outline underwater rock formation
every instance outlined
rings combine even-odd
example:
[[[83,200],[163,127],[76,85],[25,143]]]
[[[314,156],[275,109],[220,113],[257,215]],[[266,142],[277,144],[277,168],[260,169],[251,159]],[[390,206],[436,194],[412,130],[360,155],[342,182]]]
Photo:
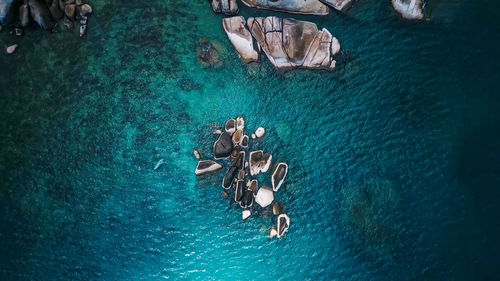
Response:
[[[197,48],[197,53],[198,57],[203,65],[206,67],[213,66],[218,66],[221,64],[218,53],[214,45],[207,39],[204,38],[199,40]]]
[[[327,5],[334,8],[339,11],[345,11],[353,4],[351,3],[355,0],[319,0]]]
[[[230,41],[243,61],[246,63],[258,61],[259,55],[254,46],[252,37],[249,31],[245,25],[245,19],[242,17],[232,17],[230,18],[224,18],[222,22],[225,31]]]
[[[318,0],[275,0],[271,1],[267,0],[240,0],[249,7],[263,9],[278,11],[299,14],[324,15],[327,15],[329,12],[329,8]]]
[[[276,17],[269,17],[265,18],[259,17],[257,18],[249,18],[247,22],[251,33],[263,50],[268,58],[275,67],[279,69],[286,69],[301,68],[334,70],[336,63],[333,57],[340,51],[340,45],[337,39],[326,29],[318,30],[316,24],[309,22],[292,19],[283,19]]]
[[[212,8],[215,13],[221,13],[225,15],[233,15],[237,14],[238,10],[238,6],[236,0],[212,0]]]
[[[420,20],[424,18],[424,15],[422,9],[422,0],[392,0],[392,5],[395,11],[399,13],[400,14],[402,18],[409,20]]]
[[[222,167],[222,166],[214,161],[210,160],[201,160],[203,161],[199,161],[195,171],[196,176],[200,176],[206,174],[215,172],[223,168]]]

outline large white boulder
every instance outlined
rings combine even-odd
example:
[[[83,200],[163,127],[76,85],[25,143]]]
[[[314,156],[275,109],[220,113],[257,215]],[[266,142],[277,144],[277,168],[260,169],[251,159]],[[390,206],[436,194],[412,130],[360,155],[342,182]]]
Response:
[[[274,200],[274,193],[272,190],[272,189],[265,187],[261,187],[258,191],[256,196],[255,197],[255,202],[259,204],[260,206],[264,208],[270,205]]]

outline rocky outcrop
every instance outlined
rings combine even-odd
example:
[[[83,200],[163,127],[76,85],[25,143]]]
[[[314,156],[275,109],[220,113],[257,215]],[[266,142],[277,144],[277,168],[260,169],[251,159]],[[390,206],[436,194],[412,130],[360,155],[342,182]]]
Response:
[[[219,164],[211,160],[202,160],[204,161],[199,161],[195,171],[196,176],[200,176],[206,174],[215,172],[223,168],[222,167],[220,164]]]
[[[254,8],[271,10],[291,13],[300,14],[325,15],[329,14],[329,8],[318,0],[259,0],[242,0],[243,3],[248,6]]]
[[[214,143],[214,157],[215,159],[219,159],[226,158],[230,156],[232,151],[233,151],[233,144],[231,136],[228,132],[225,132],[220,135],[218,140]]]
[[[392,0],[392,5],[395,11],[396,11],[400,14],[402,18],[409,20],[420,20],[424,18],[424,15],[422,9],[422,0]]]
[[[273,65],[279,69],[307,68],[308,69],[323,69],[332,70],[335,68],[336,62],[333,57],[340,51],[340,45],[337,39],[326,29],[318,30],[316,24],[310,22],[300,21],[293,19],[283,19],[275,17],[258,18],[249,18],[248,21],[249,30]]]
[[[238,6],[236,0],[212,0],[212,8],[215,13],[221,13],[225,15],[233,15],[237,14],[238,10]]]
[[[230,41],[243,61],[246,63],[257,61],[259,57],[258,53],[254,47],[252,37],[245,25],[245,19],[242,17],[232,17],[230,18],[224,18],[222,23],[225,31]]]
[[[339,11],[346,11],[352,4],[354,0],[319,0],[327,5],[334,8]]]

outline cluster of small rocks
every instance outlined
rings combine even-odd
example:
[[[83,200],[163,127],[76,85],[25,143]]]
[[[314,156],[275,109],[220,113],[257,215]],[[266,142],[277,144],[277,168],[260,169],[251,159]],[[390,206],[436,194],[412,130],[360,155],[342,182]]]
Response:
[[[222,186],[223,190],[222,195],[223,198],[234,198],[234,201],[238,203],[242,209],[242,219],[247,220],[257,208],[269,208],[274,201],[274,193],[278,191],[283,184],[288,172],[288,164],[280,162],[275,165],[271,178],[271,182],[272,188],[264,186],[259,187],[259,182],[255,177],[261,173],[266,173],[271,166],[272,160],[272,155],[259,150],[250,152],[248,161],[246,161],[246,157],[250,139],[245,132],[245,122],[242,116],[235,119],[231,119],[226,122],[224,129],[215,129],[213,133],[219,135],[213,147],[213,156],[215,160],[230,159],[231,163],[222,181]],[[287,214],[283,213],[283,204],[276,202],[272,207],[274,216],[277,216],[277,226],[271,228],[269,237],[277,236],[279,238],[283,236],[290,226],[290,220]],[[195,173],[198,176],[216,172],[223,169],[223,165],[213,160],[199,160]],[[263,138],[266,132],[264,128],[260,127],[251,135],[252,139],[258,140]],[[201,159],[202,155],[198,149],[195,149],[193,153],[197,159]]]
[[[69,31],[73,29],[76,21],[80,25],[79,30],[80,37],[84,36],[87,32],[88,18],[92,13],[92,8],[89,4],[85,4],[82,0],[0,0],[0,30],[2,30],[4,25],[12,27],[11,35],[19,36],[23,36],[25,27],[26,29],[32,21],[44,29],[51,32],[55,32],[56,24],[60,19],[64,25]],[[18,43],[6,47],[6,53],[11,54],[15,52],[18,47]]]

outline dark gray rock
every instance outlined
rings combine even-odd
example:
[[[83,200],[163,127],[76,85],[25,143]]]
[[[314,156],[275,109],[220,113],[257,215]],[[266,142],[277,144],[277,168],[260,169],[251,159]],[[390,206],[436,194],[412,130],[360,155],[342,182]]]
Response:
[[[39,0],[28,0],[29,11],[31,16],[38,25],[44,29],[50,31],[54,29],[55,23],[52,18],[49,10],[45,3]]]
[[[215,142],[214,147],[214,158],[216,159],[220,159],[229,157],[234,148],[231,136],[228,132],[223,132],[219,137],[217,141]]]

